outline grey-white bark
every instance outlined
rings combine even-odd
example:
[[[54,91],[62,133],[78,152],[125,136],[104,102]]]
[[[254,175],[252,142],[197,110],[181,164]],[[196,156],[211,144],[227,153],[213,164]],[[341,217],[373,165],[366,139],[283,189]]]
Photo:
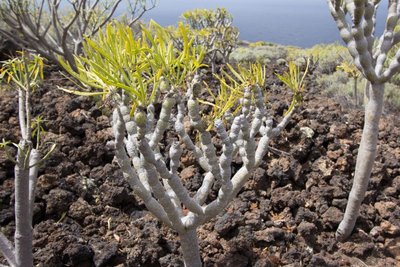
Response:
[[[181,244],[181,251],[182,249],[184,259],[185,267],[200,267],[202,266],[199,246],[197,234],[195,229],[194,229],[179,233],[179,237]]]
[[[10,241],[4,236],[4,234],[0,232],[0,250],[7,261],[12,267],[17,266],[15,256],[14,248]]]
[[[16,266],[20,267],[24,266],[29,267],[33,266],[32,239],[32,222],[29,199],[29,161],[30,145],[24,140],[22,140],[19,145],[17,160],[17,164],[15,167],[15,222],[16,227],[14,240],[15,244],[15,250]]]
[[[384,85],[380,84],[373,84],[369,100],[365,109],[365,119],[364,126],[356,163],[353,185],[350,194],[344,217],[337,230],[337,237],[341,240],[350,235],[352,230],[355,226],[356,220],[359,214],[360,207],[366,193],[373,166],[377,151],[377,145],[379,129],[379,120],[381,116],[383,105],[383,99]]]

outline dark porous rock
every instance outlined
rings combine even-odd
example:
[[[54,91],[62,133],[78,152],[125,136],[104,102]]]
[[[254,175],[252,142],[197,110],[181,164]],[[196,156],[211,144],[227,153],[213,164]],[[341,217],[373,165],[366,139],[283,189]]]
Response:
[[[276,188],[272,191],[271,196],[271,204],[273,208],[273,209],[277,211],[282,210],[289,205],[289,201],[291,201],[293,196],[290,186],[287,186],[283,187]]]
[[[102,192],[103,200],[105,204],[115,207],[119,207],[127,205],[131,205],[133,203],[134,199],[129,193],[127,188],[125,187],[121,187],[111,186],[107,184],[105,184],[100,187],[100,191]]]
[[[259,242],[265,242],[270,243],[275,241],[279,239],[283,239],[285,235],[285,231],[283,229],[276,227],[270,227],[263,230],[258,231],[254,232],[255,240]]]
[[[80,198],[78,198],[78,200],[71,204],[70,208],[69,206],[68,216],[76,220],[80,223],[83,223],[86,217],[92,214],[91,207],[84,199]]]
[[[62,189],[51,189],[48,195],[44,196],[44,198],[46,201],[46,214],[53,215],[57,216],[57,217],[61,216],[64,212],[67,212],[75,197],[74,197],[73,193],[70,192]]]
[[[359,258],[365,258],[368,256],[376,249],[371,236],[368,235],[361,231],[355,233],[345,242],[341,244],[340,245],[340,251],[349,256],[353,256]]]
[[[312,222],[316,221],[318,217],[316,213],[311,211],[310,210],[303,207],[299,207],[295,216],[295,222],[298,224],[302,222],[303,220],[308,222]]]
[[[96,267],[104,267],[109,266],[109,265],[113,259],[117,257],[118,253],[118,246],[119,245],[114,242],[108,243],[100,242],[93,244],[94,252],[94,256],[93,260]]]
[[[89,247],[89,246],[77,243],[72,243],[64,250],[63,255],[63,261],[66,265],[80,267],[92,267],[93,265],[92,259],[94,254],[93,250]]]
[[[324,229],[336,229],[343,217],[343,212],[338,209],[339,208],[333,207],[329,207],[322,215],[322,220],[324,224],[324,226],[323,224]]]
[[[184,265],[179,255],[169,254],[165,256],[164,256],[159,259],[160,266],[163,267],[183,267]]]
[[[44,175],[40,175],[37,179],[37,183],[36,190],[37,195],[42,195],[46,194],[52,189],[56,187],[59,183],[58,177],[56,175],[50,174],[42,174]]]
[[[325,253],[319,253],[313,255],[310,261],[309,266],[318,267],[316,266],[332,267],[336,267],[340,265],[340,263],[339,262],[329,258]]]
[[[14,218],[14,208],[12,207],[10,207],[6,209],[1,209],[0,212],[0,225],[5,225],[12,221]]]
[[[257,190],[257,192],[260,190],[267,190],[270,184],[270,180],[267,176],[266,174],[267,174],[266,170],[263,168],[257,168],[254,172],[253,170],[253,174],[249,180],[248,183],[245,184],[244,189],[253,190]]]
[[[332,202],[332,206],[334,206],[342,210],[344,210],[347,204],[348,200],[346,199],[333,199]]]
[[[238,227],[244,223],[244,218],[241,213],[240,213],[236,211],[234,212],[229,212],[220,217],[215,224],[214,228],[217,233],[222,237],[226,237],[229,233],[233,233]]]
[[[393,202],[386,202],[382,201],[381,202],[377,202],[374,206],[375,208],[382,218],[387,219],[388,219],[395,210],[400,208]]]
[[[277,266],[267,257],[265,258],[263,257],[261,258],[254,263],[254,267],[272,267]]]
[[[229,253],[220,259],[219,262],[217,260],[216,266],[221,266],[240,267],[244,267],[248,266],[249,262],[249,259],[245,256],[239,253],[232,253],[234,254]]]
[[[317,229],[316,224],[304,221],[298,225],[297,230],[300,235],[306,239],[307,239],[314,236],[314,232],[315,233]]]

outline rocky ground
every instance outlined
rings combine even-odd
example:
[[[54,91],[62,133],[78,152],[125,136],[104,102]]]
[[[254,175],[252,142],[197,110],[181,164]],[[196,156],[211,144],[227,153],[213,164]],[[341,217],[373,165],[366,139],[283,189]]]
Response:
[[[380,123],[379,150],[368,191],[354,233],[348,241],[341,243],[335,242],[334,233],[342,217],[351,183],[355,160],[363,122],[363,110],[351,108],[334,98],[323,95],[310,76],[303,105],[298,111],[281,137],[271,144],[273,148],[237,197],[222,214],[199,229],[200,244],[204,266],[400,266],[400,121],[397,112],[387,109]],[[112,139],[108,110],[92,99],[70,95],[56,89],[56,85],[69,83],[55,71],[47,73],[48,78],[42,89],[38,90],[34,99],[33,113],[48,119],[46,139],[57,143],[57,149],[40,169],[34,212],[34,256],[36,265],[49,267],[66,266],[82,267],[99,266],[183,266],[176,234],[152,217],[146,210],[142,202],[133,195],[113,158],[113,151],[105,144]],[[13,163],[0,151],[0,230],[9,237],[13,236],[14,226]],[[15,91],[2,91],[0,102],[0,138],[17,142],[19,135]],[[283,67],[269,65],[267,90],[270,109],[278,117],[282,115],[290,100],[289,91],[272,75]],[[197,188],[201,180],[194,161],[184,157],[180,170],[181,176],[189,188]],[[0,263],[6,262],[0,257]]]

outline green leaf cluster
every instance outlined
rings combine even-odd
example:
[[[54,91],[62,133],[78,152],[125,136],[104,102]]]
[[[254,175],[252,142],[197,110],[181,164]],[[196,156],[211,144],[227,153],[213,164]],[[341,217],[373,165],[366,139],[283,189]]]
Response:
[[[28,53],[23,51],[19,51],[19,56],[2,62],[2,66],[0,69],[0,81],[4,80],[8,83],[13,83],[23,90],[28,91],[32,91],[37,88],[44,77],[43,71],[44,67],[44,59],[38,55]]]
[[[237,71],[231,64],[227,64],[228,69],[233,74],[229,74],[223,70],[224,75],[233,83],[240,83],[240,86],[245,87],[251,87],[256,86],[263,87],[265,84],[266,70],[265,66],[260,63],[253,63],[248,66],[239,64],[237,66]]]
[[[218,119],[223,119],[224,115],[229,112],[236,114],[241,108],[240,99],[243,97],[245,88],[253,89],[255,85],[261,88],[265,85],[266,70],[265,67],[259,63],[253,64],[246,67],[241,65],[237,65],[236,69],[231,65],[227,63],[228,71],[222,71],[222,75],[214,75],[219,82],[220,85],[218,89],[217,93],[213,93],[211,89],[207,86],[208,92],[213,101],[212,102],[199,99],[197,100],[201,103],[212,107],[211,112],[206,117],[209,126],[208,131],[212,128],[214,122]]]
[[[303,98],[303,93],[305,89],[305,79],[308,73],[310,61],[308,58],[305,70],[302,75],[301,73],[300,66],[298,66],[292,61],[289,62],[289,70],[281,75],[276,73],[276,77],[286,85],[293,93],[293,98],[290,106],[286,113],[287,115],[290,111],[301,103]]]
[[[352,78],[357,79],[360,77],[361,77],[361,73],[354,64],[347,61],[343,61],[340,65],[338,65],[336,69],[345,72],[348,76]]]
[[[181,16],[183,23],[189,27],[191,36],[193,36],[195,44],[203,46],[207,52],[206,59],[208,64],[210,63],[214,63],[221,57],[226,60],[231,52],[236,47],[239,33],[237,28],[232,26],[233,19],[231,14],[225,8],[218,8],[214,10],[204,9],[197,9],[184,12]]]
[[[190,34],[190,29],[180,22],[174,32],[178,34],[182,45],[179,49],[175,49],[170,30],[166,29],[152,20],[147,28],[142,26],[142,36],[144,40],[150,48],[151,56],[150,65],[153,73],[156,73],[167,79],[172,86],[178,87],[182,87],[188,75],[192,74],[199,68],[206,65],[202,64],[204,58],[205,52],[202,46],[197,46],[194,42],[194,38]]]
[[[33,138],[36,138],[36,149],[39,149],[40,145],[41,137],[46,132],[44,128],[44,125],[46,121],[42,116],[38,116],[34,118],[31,123],[32,135]]]
[[[130,97],[132,106],[146,106],[154,101],[161,81],[167,81],[169,85],[178,88],[184,88],[186,76],[193,74],[199,68],[203,66],[202,61],[204,53],[200,48],[193,46],[193,39],[189,38],[185,29],[181,27],[183,47],[181,51],[174,47],[169,32],[164,28],[153,21],[147,26],[142,26],[141,36],[135,36],[131,28],[118,22],[109,23],[105,29],[100,31],[95,38],[86,38],[83,48],[83,55],[75,57],[77,72],[61,57],[59,59],[62,66],[88,90],[80,91],[65,89],[65,91],[81,95],[92,96],[96,95],[109,96],[117,92],[123,92]]]

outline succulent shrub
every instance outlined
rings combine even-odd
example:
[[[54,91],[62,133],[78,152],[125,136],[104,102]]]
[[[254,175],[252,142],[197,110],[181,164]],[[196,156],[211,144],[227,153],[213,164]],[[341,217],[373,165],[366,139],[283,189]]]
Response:
[[[0,231],[0,249],[10,266],[21,267],[28,267],[33,266],[32,235],[32,221],[36,184],[39,166],[51,153],[55,147],[54,143],[49,147],[45,144],[41,144],[41,136],[44,132],[43,125],[44,121],[40,116],[32,119],[30,99],[32,94],[39,85],[43,77],[43,58],[37,55],[33,55],[21,52],[19,57],[14,58],[4,62],[0,70],[0,81],[4,80],[11,84],[11,89],[18,89],[18,102],[19,106],[18,113],[19,123],[21,134],[21,138],[18,144],[3,140],[0,144],[0,148],[4,149],[8,158],[15,163],[15,228],[14,246]],[[9,151],[10,144],[17,148],[17,155],[15,160]]]
[[[81,89],[63,89],[77,94],[88,95],[100,95],[111,100],[114,105],[112,120],[116,158],[124,175],[135,194],[143,200],[147,208],[154,216],[177,232],[180,239],[185,266],[201,266],[201,262],[196,230],[201,225],[220,213],[236,195],[250,176],[252,172],[261,162],[268,149],[268,143],[284,129],[295,109],[290,110],[276,126],[265,108],[262,86],[265,80],[265,68],[260,65],[252,65],[250,69],[229,67],[229,72],[217,77],[220,82],[219,94],[210,93],[212,102],[204,102],[202,78],[195,73],[202,65],[202,49],[194,46],[193,38],[186,34],[181,41],[185,49],[177,49],[171,46],[171,40],[167,30],[153,22],[151,26],[143,27],[141,36],[135,36],[129,28],[118,23],[109,25],[99,33],[98,38],[88,38],[83,48],[83,55],[75,56],[77,72],[65,61],[61,60],[65,69],[83,84]],[[196,192],[188,192],[179,176],[181,154],[185,151],[192,151],[201,170],[203,180]],[[232,159],[237,156],[242,158],[243,165],[235,174],[231,171]],[[192,138],[184,125],[184,118],[189,118],[191,127],[197,138]],[[209,199],[210,192],[216,182],[220,185],[216,199]],[[208,114],[202,114],[201,105],[211,105],[215,108]],[[176,136],[167,150],[162,144],[166,142],[165,137]],[[154,114],[154,103],[161,103],[161,110],[159,114]],[[212,143],[213,137],[218,138],[222,144],[222,149]]]
[[[233,50],[237,45],[239,33],[237,28],[232,25],[233,19],[231,14],[225,8],[218,8],[214,10],[198,9],[184,12],[181,16],[184,25],[188,26],[190,36],[193,37],[195,47],[196,46],[203,46],[206,52],[204,62],[205,63],[210,65],[213,72],[215,72],[217,63],[227,63],[230,55]],[[174,39],[177,47],[181,47],[181,34],[179,31],[173,33]]]

